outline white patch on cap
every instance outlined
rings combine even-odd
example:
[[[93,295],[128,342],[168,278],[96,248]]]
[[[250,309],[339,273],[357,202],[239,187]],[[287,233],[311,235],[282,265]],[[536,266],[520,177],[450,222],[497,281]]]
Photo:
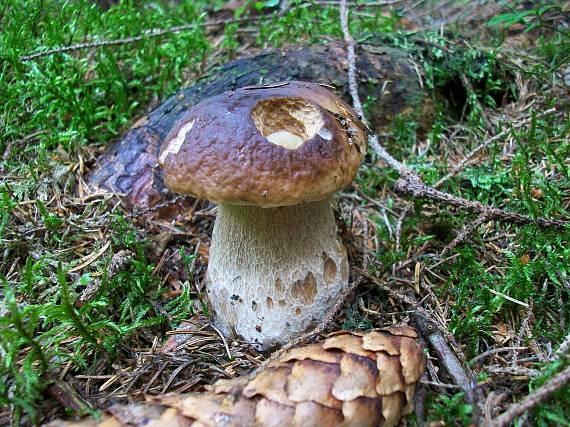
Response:
[[[168,154],[177,154],[185,140],[186,134],[193,128],[196,118],[180,127],[176,136],[170,140],[167,147],[164,149],[159,158],[159,164],[163,164]]]
[[[319,136],[324,140],[330,141],[332,138],[332,132],[328,129],[324,127],[321,127],[318,132]]]
[[[270,134],[265,138],[270,142],[288,149],[295,149],[302,145],[304,141],[301,137],[290,132],[285,130],[281,130]]]

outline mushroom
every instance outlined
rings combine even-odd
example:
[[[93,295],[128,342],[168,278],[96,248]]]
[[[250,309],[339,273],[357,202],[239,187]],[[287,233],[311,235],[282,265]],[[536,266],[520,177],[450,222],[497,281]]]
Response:
[[[319,84],[292,81],[273,85],[241,88],[204,100],[187,111],[165,138],[159,157],[167,187],[174,192],[193,195],[219,204],[210,248],[206,287],[216,324],[225,335],[241,337],[261,350],[284,343],[315,325],[335,302],[348,283],[348,263],[346,250],[339,237],[331,203],[332,194],[350,184],[366,151],[366,131],[350,106]]]

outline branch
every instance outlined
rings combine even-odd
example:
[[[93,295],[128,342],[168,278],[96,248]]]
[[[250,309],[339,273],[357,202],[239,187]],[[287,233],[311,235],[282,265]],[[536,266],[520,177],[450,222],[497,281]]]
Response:
[[[423,198],[457,207],[465,208],[476,213],[483,214],[490,219],[495,219],[523,224],[528,224],[532,223],[542,227],[551,227],[562,228],[570,225],[570,221],[566,221],[539,217],[535,219],[528,216],[485,205],[439,191],[425,184],[418,175],[387,152],[378,141],[377,135],[370,135],[369,144],[379,157],[381,159],[400,174],[400,178],[395,184],[396,190],[404,194],[409,194],[417,198]],[[363,122],[368,125],[358,93],[358,86],[356,78],[356,43],[350,33],[348,26],[348,13],[346,0],[341,0],[340,5],[340,16],[343,38],[347,48],[349,91],[353,100],[354,110],[362,117]],[[447,178],[443,178],[439,184],[440,186]]]
[[[123,45],[139,42],[147,39],[169,35],[183,32],[193,30],[200,27],[210,27],[228,24],[229,23],[246,23],[255,22],[271,18],[275,15],[269,16],[258,16],[227,20],[222,20],[210,21],[202,23],[191,23],[164,29],[153,29],[145,31],[139,35],[120,39],[115,39],[85,42],[64,46],[54,48],[44,51],[37,52],[25,55],[20,57],[20,61],[27,62],[45,56],[50,56],[54,54],[86,49]],[[277,15],[283,14],[283,12],[279,12]]]
[[[550,219],[542,217],[533,218],[529,216],[486,205],[476,201],[472,201],[440,191],[423,183],[417,175],[413,174],[408,176],[402,176],[395,184],[396,191],[405,194],[409,194],[416,198],[423,198],[453,206],[466,209],[472,212],[482,214],[486,216],[488,220],[499,220],[521,224],[535,224],[541,227],[546,227],[563,228],[570,225],[569,221],[554,219]]]
[[[509,409],[494,420],[489,427],[504,427],[508,425],[516,418],[548,399],[550,395],[558,390],[570,382],[570,367],[568,367],[561,372],[547,381],[545,384],[528,395],[520,402],[511,405]]]

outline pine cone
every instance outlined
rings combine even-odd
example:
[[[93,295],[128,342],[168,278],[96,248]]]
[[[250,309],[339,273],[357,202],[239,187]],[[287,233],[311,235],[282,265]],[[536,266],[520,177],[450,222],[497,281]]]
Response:
[[[108,411],[111,415],[98,424],[91,420],[75,423],[54,422],[49,426],[104,427],[149,426],[162,427],[223,427],[260,426],[266,427],[305,426],[396,426],[402,417],[412,411],[415,387],[425,369],[424,355],[416,340],[418,334],[408,326],[387,328],[366,334],[341,332],[319,343],[292,349],[270,364],[253,379],[241,378],[220,381],[209,387],[207,392],[188,395],[166,395],[152,398],[146,403],[113,406]]]

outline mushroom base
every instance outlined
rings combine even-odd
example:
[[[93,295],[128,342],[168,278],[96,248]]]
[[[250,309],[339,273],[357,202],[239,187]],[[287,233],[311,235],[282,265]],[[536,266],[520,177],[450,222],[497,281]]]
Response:
[[[314,327],[322,318],[348,284],[348,262],[345,248],[337,235],[337,226],[329,200],[276,208],[260,208],[251,206],[219,205],[210,248],[206,287],[218,328],[227,336],[240,337],[263,350],[282,344]]]

